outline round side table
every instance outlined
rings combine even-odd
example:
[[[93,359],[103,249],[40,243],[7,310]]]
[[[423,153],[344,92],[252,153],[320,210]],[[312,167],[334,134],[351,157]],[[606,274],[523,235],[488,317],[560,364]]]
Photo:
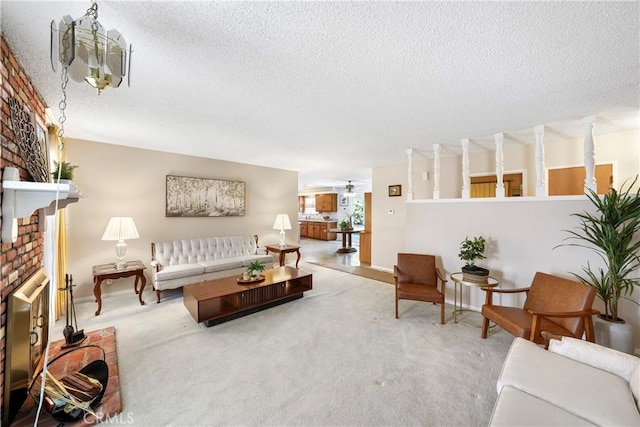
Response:
[[[480,288],[495,287],[500,283],[496,278],[489,276],[486,283],[481,283],[463,280],[463,273],[459,272],[450,274],[451,279],[454,283],[454,308],[453,315],[454,323],[458,323],[458,315],[464,312],[470,312],[479,313],[478,311],[470,309],[466,309],[462,307],[462,293],[463,285],[472,288]],[[461,323],[468,324],[473,326],[480,327],[479,325],[468,323],[461,320]],[[459,291],[458,292],[458,284],[459,285]]]

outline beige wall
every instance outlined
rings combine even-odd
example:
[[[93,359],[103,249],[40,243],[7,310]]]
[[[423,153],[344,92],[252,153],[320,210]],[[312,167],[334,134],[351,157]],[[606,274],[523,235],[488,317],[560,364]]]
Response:
[[[149,267],[151,241],[197,237],[255,234],[259,235],[260,245],[278,242],[278,231],[271,228],[277,213],[287,213],[293,222],[297,216],[297,172],[119,146],[71,139],[65,144],[67,162],[80,166],[75,170],[74,183],[89,196],[66,208],[69,258],[68,271],[73,276],[77,297],[92,295],[93,289],[91,270],[93,265],[115,262],[115,242],[100,240],[110,216],[133,216],[141,238],[127,241],[127,260],[139,259]],[[165,218],[165,175],[173,175],[246,181],[245,217],[190,218]],[[132,288],[132,279],[122,279],[101,287],[103,293]],[[299,229],[287,230],[287,242],[298,242]],[[146,302],[153,302],[150,283],[151,274],[147,271]],[[108,305],[104,304],[103,313],[108,310]]]

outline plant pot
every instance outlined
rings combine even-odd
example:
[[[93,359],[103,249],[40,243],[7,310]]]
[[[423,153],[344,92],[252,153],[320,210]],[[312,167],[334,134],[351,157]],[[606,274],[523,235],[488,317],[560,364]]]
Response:
[[[489,270],[473,265],[469,265],[471,266],[466,266],[462,267],[462,273],[464,282],[465,281],[477,283],[487,283],[489,275]]]
[[[634,354],[635,350],[635,339],[632,325],[628,324],[622,319],[615,321],[608,319],[603,315],[599,315],[594,318],[594,328],[596,343],[628,354]]]

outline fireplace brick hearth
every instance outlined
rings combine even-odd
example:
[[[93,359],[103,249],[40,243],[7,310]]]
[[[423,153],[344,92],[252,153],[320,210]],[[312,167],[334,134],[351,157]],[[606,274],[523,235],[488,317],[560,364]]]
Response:
[[[118,368],[118,357],[116,349],[116,330],[114,326],[86,333],[87,339],[83,341],[81,345],[93,344],[101,347],[105,353],[105,360],[109,368],[109,379],[105,393],[102,399],[102,405],[96,408],[96,413],[101,414],[106,419],[111,419],[116,415],[122,412],[122,401],[120,397],[120,372]],[[76,372],[97,358],[101,358],[102,353],[94,348],[84,351],[78,350],[52,364],[50,372],[58,378],[70,373]],[[33,425],[36,410],[34,400],[29,397],[20,411],[11,427],[25,427]],[[65,341],[64,339],[51,342],[50,359],[67,349],[61,348]],[[38,425],[42,427],[55,426],[60,424],[43,412],[40,417]],[[77,425],[93,425],[96,421],[92,416]]]
[[[96,413],[101,414],[105,420],[113,419],[116,415],[122,412],[116,342],[116,331],[114,326],[86,333],[87,338],[81,345],[93,344],[100,346],[105,352],[105,360],[109,368],[109,377],[106,390],[101,405],[96,409]],[[86,351],[78,350],[52,364],[50,372],[58,378],[81,369],[97,357],[102,357],[101,351],[94,349],[87,349]],[[22,427],[33,426],[36,409],[35,401],[29,398],[18,413],[12,427]],[[57,426],[59,423],[42,411],[38,425],[42,427]],[[61,349],[66,340],[62,339],[51,343],[50,358],[68,349]],[[91,416],[86,419],[77,423],[78,426],[95,424],[96,420]]]

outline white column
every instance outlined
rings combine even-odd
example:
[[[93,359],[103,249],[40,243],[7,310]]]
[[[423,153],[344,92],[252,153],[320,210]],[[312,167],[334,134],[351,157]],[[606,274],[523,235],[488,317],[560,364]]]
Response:
[[[536,142],[535,149],[535,158],[536,180],[535,196],[548,196],[545,179],[545,162],[544,143],[543,141],[545,126],[541,125],[534,127],[535,138]]]
[[[593,133],[596,119],[595,116],[587,116],[583,120],[585,136],[584,145],[584,164],[586,176],[585,181],[585,194],[589,188],[590,189],[597,192],[597,186],[595,176],[595,145]]]
[[[469,165],[469,146],[470,140],[467,138],[463,138],[461,141],[463,151],[462,164],[462,175],[463,183],[462,194],[462,198],[465,199],[470,198],[470,188]]]
[[[434,158],[434,180],[433,199],[439,199],[440,193],[439,185],[440,179],[440,152],[441,148],[440,144],[433,144]]]
[[[494,138],[496,147],[495,159],[496,163],[496,175],[497,179],[496,190],[496,198],[505,198],[505,189],[503,179],[504,164],[503,153],[503,146],[504,134],[501,132],[494,134]]]
[[[408,189],[407,193],[406,200],[413,200],[413,151],[415,151],[411,148],[406,151],[408,158]]]

